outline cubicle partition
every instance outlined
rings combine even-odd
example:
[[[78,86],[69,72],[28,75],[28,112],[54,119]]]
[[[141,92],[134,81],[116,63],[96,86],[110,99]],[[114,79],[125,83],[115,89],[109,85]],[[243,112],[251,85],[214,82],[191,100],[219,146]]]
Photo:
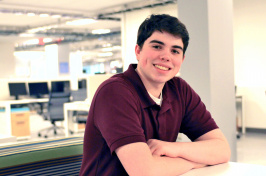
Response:
[[[115,74],[100,74],[98,75],[88,76],[87,81],[87,85],[88,97],[88,101],[91,102],[96,91],[100,84]]]

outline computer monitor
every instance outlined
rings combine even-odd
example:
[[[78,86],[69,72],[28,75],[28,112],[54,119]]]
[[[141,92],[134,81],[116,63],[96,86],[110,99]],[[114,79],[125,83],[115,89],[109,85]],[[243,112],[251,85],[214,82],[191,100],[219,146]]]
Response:
[[[52,81],[51,84],[51,92],[70,92],[70,81]]]
[[[38,98],[40,98],[44,95],[49,94],[48,85],[48,83],[46,82],[30,82],[32,83],[28,83],[29,88],[29,92],[30,96],[34,96]]]
[[[81,79],[79,80],[78,81],[78,89],[86,89],[87,87],[87,83],[86,79]]]
[[[9,88],[10,96],[15,96],[15,99],[18,100],[20,95],[27,95],[26,84],[27,83],[23,83],[19,82],[21,83],[8,83]]]

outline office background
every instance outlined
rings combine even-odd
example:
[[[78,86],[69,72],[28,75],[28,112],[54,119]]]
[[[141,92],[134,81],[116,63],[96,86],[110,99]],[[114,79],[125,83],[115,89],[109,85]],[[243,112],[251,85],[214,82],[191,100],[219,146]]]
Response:
[[[198,45],[193,49],[193,42],[189,47],[185,62],[180,74],[182,77],[187,78],[189,83],[202,95],[208,107],[215,113],[219,112],[212,103],[220,101],[214,99],[215,95],[206,92],[213,92],[215,88],[212,84],[214,79],[211,75],[215,74],[212,69],[215,68],[223,68],[219,74],[217,82],[229,82],[230,85],[220,85],[219,91],[230,95],[229,110],[223,107],[223,110],[229,111],[229,116],[225,124],[222,125],[225,132],[229,131],[227,135],[231,137],[233,129],[227,130],[228,122],[230,122],[231,127],[235,127],[238,122],[235,122],[234,100],[235,90],[233,85],[237,86],[236,93],[243,96],[245,107],[244,112],[246,119],[246,127],[249,128],[262,130],[266,129],[266,111],[265,107],[266,103],[265,93],[266,87],[265,54],[265,42],[266,36],[264,33],[266,26],[264,22],[266,2],[262,0],[235,0],[228,1],[224,4],[219,1],[214,4],[210,1],[200,1],[198,5],[191,1],[180,1],[176,3],[137,10],[130,12],[125,12],[117,15],[122,19],[119,23],[121,28],[121,33],[118,32],[106,37],[107,40],[112,41],[121,46],[120,50],[113,55],[114,60],[110,60],[107,62],[92,62],[84,61],[94,57],[83,56],[79,49],[73,49],[78,45],[67,43],[56,45],[48,45],[31,49],[21,50],[17,45],[17,51],[13,54],[15,50],[14,45],[18,42],[3,36],[0,40],[1,63],[5,63],[0,65],[1,89],[0,97],[2,100],[9,98],[8,86],[4,86],[8,81],[25,79],[30,80],[37,80],[41,79],[48,80],[55,77],[59,79],[74,79],[77,77],[84,77],[84,70],[89,74],[97,72],[112,72],[114,68],[123,66],[125,70],[130,62],[136,62],[134,55],[135,36],[138,25],[143,19],[151,13],[169,13],[184,19],[184,23],[192,26],[189,30],[194,35],[194,30],[198,27],[192,24],[206,25],[201,28],[206,36],[202,38],[206,43],[207,49]],[[214,27],[211,18],[220,19],[222,24],[225,16],[227,21],[231,14],[232,18],[231,24],[225,23],[224,29],[220,23],[221,36],[217,36],[219,40],[228,38],[228,45],[230,49],[223,52],[219,50],[215,53],[220,58],[219,62],[215,62],[215,58],[212,52],[213,43],[208,43],[205,39],[216,40],[215,36],[211,31]],[[195,7],[194,11],[201,9],[208,14],[198,17],[196,23],[188,14],[194,12],[185,7]],[[233,8],[232,9],[226,9],[215,17],[209,14],[216,14],[212,10],[219,10],[219,4]],[[200,52],[204,50],[207,58],[203,58],[204,62],[195,64],[195,62],[200,62],[199,55],[206,56]],[[200,77],[209,77],[206,84],[197,84],[195,80],[206,81]],[[99,45],[100,39],[95,38],[90,41],[95,46]],[[8,2],[2,1],[0,5],[5,9],[8,9]],[[231,34],[222,32],[224,30],[230,29],[230,24],[233,29]],[[65,62],[69,66],[66,72],[62,71]],[[191,75],[191,70],[187,68],[192,68],[198,73]],[[222,117],[217,120],[222,124]],[[236,146],[232,138],[232,146]],[[225,62],[221,62],[224,56]],[[76,88],[75,83],[72,88]],[[214,46],[218,47],[219,43]],[[199,36],[196,32],[195,36]],[[226,13],[227,10],[231,13]]]

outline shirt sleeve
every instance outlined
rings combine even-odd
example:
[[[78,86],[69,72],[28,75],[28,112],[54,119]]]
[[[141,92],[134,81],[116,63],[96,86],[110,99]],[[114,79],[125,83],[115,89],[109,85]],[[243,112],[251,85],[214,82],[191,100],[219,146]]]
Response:
[[[182,90],[183,98],[185,102],[185,114],[181,125],[180,132],[185,134],[193,141],[204,134],[208,132],[217,128],[219,128],[218,127],[211,115],[211,113],[207,110],[205,105],[201,100],[201,99],[197,93],[183,80],[180,80],[184,82],[183,83]]]
[[[138,100],[135,98],[134,93],[126,84],[119,82],[111,82],[105,84],[99,88],[95,97],[95,103],[93,116],[95,125],[99,130],[110,149],[111,154],[119,147],[130,143],[139,142],[146,142],[143,130],[141,126],[140,119]]]

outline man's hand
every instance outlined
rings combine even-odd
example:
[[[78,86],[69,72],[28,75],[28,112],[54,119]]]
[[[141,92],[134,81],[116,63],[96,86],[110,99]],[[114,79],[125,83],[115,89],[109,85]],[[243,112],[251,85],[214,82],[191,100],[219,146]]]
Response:
[[[201,163],[205,165],[213,165],[221,163],[228,162],[230,158],[230,148],[225,137],[219,129],[215,129],[201,136],[193,142],[167,142],[154,139],[150,139],[147,143],[151,152],[155,156],[166,156],[172,158],[181,158],[197,163]]]
[[[116,153],[123,166],[128,174],[128,175],[133,176],[145,175],[149,176],[164,176],[179,175],[184,173],[194,168],[204,167],[206,165],[187,160],[179,157],[173,158],[172,157],[152,155],[150,149],[146,143],[142,142],[137,142],[135,143],[131,143],[120,147],[116,149]]]
[[[158,140],[152,139],[148,141],[148,146],[146,143],[142,142],[131,143],[120,147],[116,149],[116,153],[118,157],[128,174],[132,176],[137,175],[153,175],[151,176],[157,175],[161,176],[178,175],[182,174],[194,168],[199,168],[203,167],[207,165],[212,165],[227,162],[230,157],[230,149],[225,138],[219,129],[215,129],[203,135],[193,142],[166,142]]]
[[[172,142],[167,142],[155,139],[149,139],[147,143],[151,151],[152,155],[163,156],[171,157],[174,158],[179,157],[179,155],[181,152],[181,147],[180,149],[176,143],[175,142],[175,146]]]

